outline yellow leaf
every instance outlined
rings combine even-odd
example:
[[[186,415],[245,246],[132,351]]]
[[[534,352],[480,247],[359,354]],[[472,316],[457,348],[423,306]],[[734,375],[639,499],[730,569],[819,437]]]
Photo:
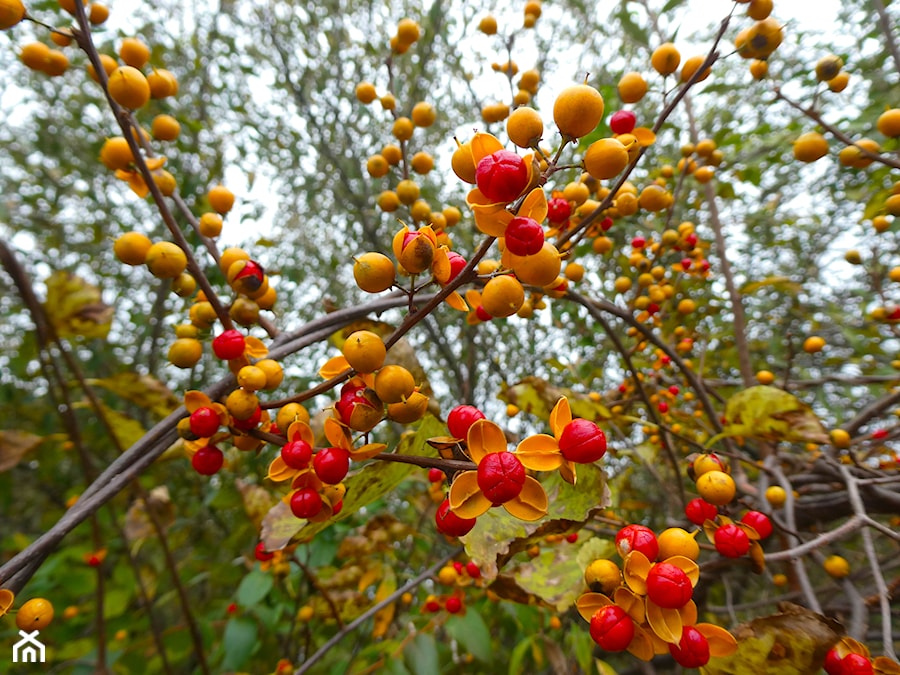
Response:
[[[761,617],[740,626],[732,631],[738,647],[730,655],[711,659],[708,664],[700,669],[702,675],[753,675],[776,672],[780,675],[806,675],[819,672],[826,652],[838,642],[842,628],[836,622],[802,607],[785,602],[779,604],[780,612],[771,616]]]
[[[12,591],[5,589],[0,589],[0,616],[4,615],[14,603],[15,596]]]
[[[0,472],[4,472],[16,466],[23,456],[37,447],[43,441],[42,437],[22,431],[14,430],[0,430]]]
[[[374,565],[366,569],[361,576],[357,584],[357,592],[362,593],[382,577],[382,568],[380,564],[374,564]]]
[[[384,637],[388,630],[395,614],[395,604],[391,603],[375,613],[372,637],[377,638]],[[375,603],[381,602],[397,590],[397,582],[395,573],[392,567],[386,567],[384,576],[376,592],[375,599]]]
[[[180,404],[177,396],[162,382],[150,375],[144,375],[132,372],[124,372],[108,378],[96,378],[87,380],[88,384],[104,388],[150,412],[158,418],[163,418],[173,411]]]
[[[47,297],[44,307],[49,319],[58,335],[64,337],[107,338],[114,309],[102,301],[100,289],[77,276],[63,271],[56,271],[46,281]]]
[[[759,385],[748,388],[731,397],[726,405],[725,416],[727,422],[723,432],[710,439],[706,444],[708,448],[722,438],[738,436],[774,441],[829,443],[829,437],[820,421],[811,408],[791,394],[776,387]]]

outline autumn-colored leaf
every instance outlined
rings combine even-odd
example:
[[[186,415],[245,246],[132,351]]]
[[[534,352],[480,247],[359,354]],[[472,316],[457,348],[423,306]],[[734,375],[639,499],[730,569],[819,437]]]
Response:
[[[612,415],[608,408],[600,403],[592,400],[588,395],[566,388],[552,385],[542,378],[532,376],[524,379],[500,392],[498,396],[503,401],[515,405],[522,411],[530,413],[544,420],[549,420],[550,413],[561,397],[566,397],[572,416],[588,419],[597,422],[610,419]]]
[[[132,372],[124,372],[108,378],[97,378],[86,380],[89,385],[101,387],[142,408],[149,411],[156,417],[160,419],[171,413],[180,403],[178,397],[163,383],[151,375],[144,375]]]
[[[710,439],[706,445],[710,447],[722,438],[738,436],[761,439],[769,441],[784,441],[825,443],[829,442],[829,437],[820,421],[811,408],[791,394],[776,387],[759,385],[751,387],[732,396],[727,403],[725,412],[726,424],[723,432]]]
[[[44,307],[49,319],[58,335],[64,337],[107,338],[114,309],[102,301],[100,289],[77,276],[63,271],[56,271],[46,281],[47,295]]]
[[[707,666],[700,669],[702,675],[757,675],[761,673],[778,673],[782,675],[806,675],[820,672],[826,652],[840,639],[840,627],[836,622],[809,610],[790,603],[781,603],[777,614],[758,618],[740,626],[732,631],[738,646],[730,656],[711,659]]]
[[[396,603],[391,603],[376,612],[373,618],[374,625],[373,626],[372,637],[377,639],[385,636],[393,620],[396,609]],[[390,596],[397,588],[397,579],[393,568],[389,566],[384,568],[384,573],[375,595],[375,603],[381,602]]]
[[[156,522],[164,532],[175,520],[175,507],[170,498],[167,486],[157,486],[150,491],[146,499],[135,499],[126,513],[124,529],[125,536],[128,542],[132,543],[158,535],[155,527],[150,515],[155,518]]]
[[[44,441],[42,437],[27,432],[16,430],[0,430],[0,472],[8,471],[19,463],[24,455],[33,450]]]

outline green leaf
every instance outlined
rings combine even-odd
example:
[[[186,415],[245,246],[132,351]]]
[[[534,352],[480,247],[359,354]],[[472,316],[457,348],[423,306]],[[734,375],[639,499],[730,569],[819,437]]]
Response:
[[[225,628],[223,640],[225,655],[220,671],[233,671],[242,669],[250,658],[257,644],[258,630],[256,623],[246,617],[237,617],[229,620]]]
[[[509,675],[520,675],[524,670],[524,660],[534,640],[534,636],[529,636],[518,643],[511,654],[508,671]]]
[[[469,608],[464,615],[451,616],[445,625],[448,634],[459,642],[467,652],[483,663],[489,663],[492,659],[492,650],[490,638],[491,633],[480,613],[473,608]]]
[[[660,11],[660,14],[665,14],[670,11],[684,4],[685,0],[669,0],[663,7]]]
[[[649,46],[649,40],[647,34],[634,20],[630,12],[623,7],[616,15],[622,26],[623,31],[636,42],[641,45],[645,46]]]
[[[418,675],[440,675],[440,667],[436,641],[433,635],[426,633],[419,633],[407,646],[404,652],[404,661],[409,668]]]
[[[740,290],[741,295],[750,295],[764,288],[770,287],[787,294],[796,295],[802,291],[802,285],[790,278],[785,276],[771,276],[758,281],[746,283]]]
[[[574,531],[596,511],[606,507],[610,502],[610,496],[606,484],[606,473],[601,467],[590,464],[577,466],[577,486],[568,485],[556,472],[544,479],[543,484],[549,499],[548,515],[540,521],[526,522],[513,517],[502,508],[493,508],[478,518],[474,529],[463,538],[467,553],[481,568],[486,579],[491,581],[514,554],[542,541],[546,535]]]
[[[267,549],[271,551],[283,548],[295,537],[301,541],[311,540],[315,535],[336,522],[356,514],[360,509],[395,489],[410,473],[415,467],[407,463],[374,460],[344,481],[346,488],[343,511],[336,517],[322,523],[311,523],[295,517],[287,504],[280,500],[263,519],[261,538]],[[425,415],[416,432],[404,435],[397,447],[396,454],[435,457],[437,452],[425,442],[429,438],[446,434],[446,426],[431,415]]]
[[[740,436],[771,441],[782,441],[824,443],[829,442],[829,437],[820,421],[811,408],[791,394],[776,387],[758,385],[747,389],[731,397],[726,405],[725,416],[727,423],[723,431],[709,440],[706,444],[708,448],[724,437]]]
[[[260,602],[269,592],[272,589],[274,581],[272,575],[256,569],[245,576],[238,587],[236,593],[236,601],[241,607],[248,608],[253,606]]]

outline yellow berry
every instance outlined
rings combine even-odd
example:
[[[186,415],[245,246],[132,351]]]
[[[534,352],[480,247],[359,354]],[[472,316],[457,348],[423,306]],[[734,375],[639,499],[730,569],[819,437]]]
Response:
[[[580,138],[594,130],[601,119],[604,111],[604,102],[601,94],[595,88],[585,84],[580,84],[565,88],[555,100],[553,110],[553,118],[561,133],[565,136]]]
[[[140,70],[131,66],[124,65],[117,68],[109,75],[108,90],[111,97],[120,105],[126,108],[134,110],[140,108],[150,100],[150,87],[146,78]]]
[[[152,245],[151,240],[143,234],[138,232],[129,232],[118,237],[114,243],[113,248],[114,253],[119,260],[124,263],[130,265],[140,265],[145,263],[148,252]]]
[[[183,250],[176,244],[166,241],[162,241],[151,245],[146,253],[145,262],[151,274],[159,278],[174,278],[180,275],[186,269],[187,259]]]
[[[370,331],[362,330],[353,333],[346,339],[342,348],[342,353],[352,368],[361,373],[372,373],[382,367],[386,353],[386,348],[380,336]]]
[[[708,502],[717,506],[722,506],[731,502],[734,498],[736,491],[736,487],[733,479],[727,474],[722,471],[717,470],[713,470],[702,474],[697,478],[696,485],[699,495]]]
[[[840,555],[831,555],[824,561],[823,566],[826,572],[831,576],[838,579],[846,577],[850,574],[850,566],[848,561]]]
[[[768,503],[774,508],[779,508],[784,505],[787,499],[787,494],[785,489],[779,486],[769,486],[765,492],[765,497]]]

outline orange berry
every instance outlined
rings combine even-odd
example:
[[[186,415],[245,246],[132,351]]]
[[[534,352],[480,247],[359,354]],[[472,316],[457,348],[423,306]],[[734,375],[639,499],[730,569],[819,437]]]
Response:
[[[458,145],[451,157],[451,168],[458,177],[465,182],[471,184],[475,184],[476,168],[471,149],[471,142],[466,142]]]
[[[735,498],[736,488],[734,481],[731,476],[722,471],[716,470],[712,470],[702,474],[697,478],[696,485],[699,495],[708,502],[717,506],[722,506],[728,504]]]
[[[388,289],[393,285],[395,277],[395,270],[393,262],[386,256],[377,252],[368,252],[355,259],[353,270],[354,278],[360,289],[369,293],[378,293]]]
[[[145,262],[151,274],[159,278],[174,278],[180,275],[186,269],[187,261],[185,253],[177,244],[166,241],[153,243],[146,253]]]
[[[411,112],[411,116],[413,124],[418,127],[429,127],[436,121],[436,113],[432,105],[423,101],[415,104]]]
[[[399,117],[394,122],[392,126],[392,133],[394,137],[401,142],[409,140],[412,136],[414,128],[413,122],[407,117]]]
[[[233,206],[235,198],[234,194],[227,188],[221,184],[211,188],[207,194],[207,197],[211,207],[217,212],[224,215],[230,211]]]
[[[822,350],[826,343],[824,339],[819,336],[809,336],[804,340],[803,347],[804,351],[811,354],[816,353]]]
[[[134,159],[133,154],[127,140],[123,137],[107,138],[100,150],[100,161],[108,168],[112,170],[127,169]]]
[[[374,383],[374,389],[379,399],[386,404],[399,403],[412,395],[415,388],[415,381],[413,376],[405,367],[398,365],[385,365],[377,372]]]
[[[122,42],[119,51],[119,56],[124,63],[138,69],[142,68],[148,61],[150,57],[150,49],[144,42],[136,38],[125,38]]]
[[[391,420],[403,424],[410,424],[422,418],[427,410],[429,398],[416,390],[410,396],[403,401],[387,405],[387,417]]]
[[[381,154],[388,162],[391,166],[395,166],[399,164],[402,158],[402,151],[400,147],[394,144],[386,144],[382,149]]]
[[[151,240],[144,234],[137,232],[128,232],[117,238],[113,246],[113,250],[116,257],[123,263],[134,266],[144,264],[148,253],[152,245]]]
[[[492,15],[487,15],[480,20],[478,27],[480,31],[487,35],[493,35],[497,33],[498,25],[496,20]]]
[[[131,66],[125,65],[117,68],[109,75],[108,90],[110,95],[119,105],[132,110],[138,109],[147,103],[150,97],[150,88],[146,78],[139,70]]]
[[[386,348],[380,336],[370,331],[362,330],[353,333],[346,339],[342,348],[342,353],[352,368],[361,373],[372,373],[382,367],[386,353]]]
[[[100,25],[106,22],[110,12],[108,7],[103,4],[95,2],[91,4],[88,15],[89,20],[92,25]]]
[[[620,99],[625,103],[635,103],[641,100],[646,93],[648,88],[647,83],[641,74],[637,72],[629,72],[622,76],[618,82],[617,89]]]
[[[178,338],[172,344],[169,349],[167,354],[169,362],[179,368],[192,368],[200,359],[202,355],[202,345],[197,339],[191,338]]]
[[[4,30],[8,29],[22,21],[26,13],[22,0],[0,0],[0,30]]]
[[[104,54],[100,54],[99,59],[107,77],[118,67],[118,62],[111,56]],[[92,63],[88,63],[86,67],[89,75],[94,81],[99,83],[99,79]]]
[[[399,42],[403,44],[410,45],[418,40],[420,36],[420,28],[416,21],[409,18],[404,18],[399,21],[397,28],[397,37]]]
[[[594,130],[602,118],[604,110],[604,102],[601,94],[595,88],[585,84],[569,86],[561,92],[554,103],[553,112],[554,121],[563,135],[575,138],[581,138]]]
[[[151,92],[152,99],[160,99],[172,96],[178,93],[178,83],[173,73],[165,69],[156,69],[147,76]]]
[[[32,42],[23,46],[20,52],[20,58],[24,65],[33,70],[42,71],[45,69],[50,50],[46,44],[39,42]]]
[[[75,4],[76,0],[58,0],[58,5],[65,11],[70,14],[74,16],[76,11],[76,6]],[[87,6],[87,0],[82,0],[82,5]]]
[[[583,161],[585,170],[593,177],[600,180],[613,178],[623,171],[629,162],[629,155],[624,145],[617,138],[602,138],[591,144],[586,151]]]
[[[828,148],[828,142],[822,135],[817,132],[806,132],[796,139],[793,144],[793,152],[795,159],[804,162],[814,162],[827,154]]]
[[[400,205],[400,200],[396,192],[389,190],[385,190],[377,197],[376,202],[381,210],[387,212],[392,212],[397,210]]]
[[[503,275],[490,279],[485,285],[481,295],[482,306],[486,312],[492,316],[501,318],[510,316],[518,311],[524,302],[524,290],[520,282],[514,277],[510,275]]]
[[[879,132],[888,137],[894,138],[900,136],[900,108],[893,108],[886,111],[879,116],[876,125]]]
[[[519,107],[511,113],[506,123],[507,134],[512,142],[522,148],[529,148],[535,146],[541,139],[544,129],[543,122],[539,113],[531,107]]]
[[[831,555],[824,561],[823,566],[826,572],[832,577],[837,579],[847,577],[850,573],[850,566],[848,561],[840,555]]]
[[[382,154],[376,154],[369,157],[366,163],[366,169],[369,175],[374,178],[381,178],[388,174],[390,169],[390,165]]]
[[[651,66],[661,75],[665,76],[675,72],[680,64],[681,57],[679,52],[673,43],[668,42],[661,45],[655,49],[651,56]]]
[[[30,632],[37,630],[42,630],[48,626],[52,620],[54,615],[54,610],[52,604],[47,600],[43,598],[32,598],[23,604],[19,609],[16,615],[16,625],[21,630]]]
[[[220,214],[213,212],[204,212],[199,219],[199,230],[201,235],[206,237],[213,238],[220,235],[223,227],[223,220]]]
[[[686,60],[682,66],[680,77],[681,82],[687,82],[701,66],[705,60],[705,56],[693,56]],[[707,67],[697,79],[696,81],[700,82],[708,78],[711,73],[711,68]]]
[[[157,140],[166,141],[171,141],[177,139],[181,131],[180,123],[172,116],[165,114],[155,116],[151,124],[151,133]]]
[[[361,103],[368,104],[375,100],[377,97],[377,93],[374,85],[368,82],[361,82],[356,87],[355,94],[357,98]]]

